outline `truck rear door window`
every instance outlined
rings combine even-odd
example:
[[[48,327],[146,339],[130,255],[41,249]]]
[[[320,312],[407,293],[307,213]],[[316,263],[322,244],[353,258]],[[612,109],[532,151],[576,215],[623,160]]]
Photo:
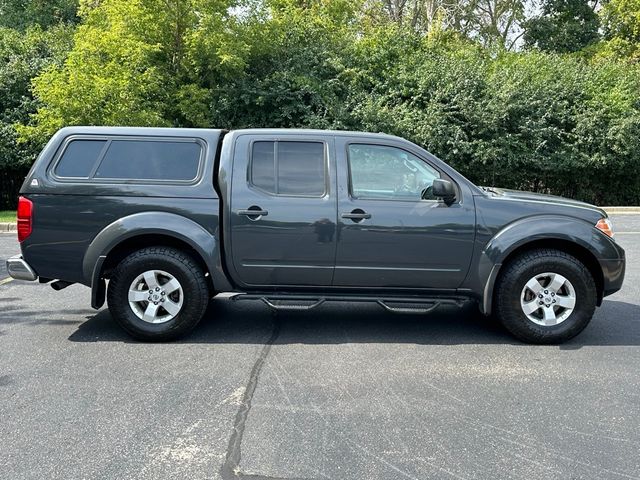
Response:
[[[159,141],[137,140],[112,140],[106,153],[96,171],[94,178],[99,179],[146,180],[162,180],[185,181],[193,180],[197,177],[201,154],[201,146],[194,141]]]
[[[269,193],[277,195],[306,196],[322,197],[326,191],[326,167],[324,142],[276,141],[258,141],[253,144],[250,173],[250,182],[256,187]]]
[[[106,143],[104,140],[74,140],[69,142],[55,168],[55,175],[67,178],[88,178],[98,158]]]
[[[252,165],[251,172],[251,178],[253,185],[267,192],[276,193],[275,186],[274,164],[275,152],[275,142],[270,142],[260,141],[253,144]]]

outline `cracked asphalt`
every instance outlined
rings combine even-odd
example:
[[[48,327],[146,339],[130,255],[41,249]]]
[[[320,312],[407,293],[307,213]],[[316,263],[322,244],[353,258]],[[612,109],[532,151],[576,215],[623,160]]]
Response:
[[[89,307],[90,290],[76,285],[56,293],[49,286],[15,281],[0,285],[0,479],[226,479],[640,479],[640,215],[613,215],[618,240],[627,251],[628,267],[624,290],[606,299],[585,332],[562,346],[526,346],[514,340],[497,325],[477,314],[473,307],[442,309],[423,317],[393,315],[369,304],[326,304],[311,312],[272,314],[261,302],[215,299],[198,329],[182,341],[168,344],[134,343],[114,325],[106,308],[96,312]],[[13,233],[0,235],[0,283],[6,276],[3,260],[19,250]]]

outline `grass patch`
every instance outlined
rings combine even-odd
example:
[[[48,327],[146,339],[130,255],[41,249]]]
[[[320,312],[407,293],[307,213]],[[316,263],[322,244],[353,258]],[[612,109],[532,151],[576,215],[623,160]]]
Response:
[[[8,222],[15,223],[16,221],[16,211],[14,210],[0,210],[0,223]]]

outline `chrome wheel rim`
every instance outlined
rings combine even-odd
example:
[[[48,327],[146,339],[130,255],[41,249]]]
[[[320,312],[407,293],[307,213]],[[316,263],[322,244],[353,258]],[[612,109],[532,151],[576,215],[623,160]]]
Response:
[[[545,326],[555,326],[566,320],[571,314],[575,308],[576,302],[576,296],[574,287],[568,279],[558,273],[546,272],[534,276],[526,283],[521,293],[520,301],[522,310],[528,319],[538,325]]]
[[[130,307],[137,317],[148,323],[157,324],[164,323],[173,319],[181,310],[184,298],[183,290],[177,279],[167,272],[160,270],[148,270],[134,279],[129,288],[128,299]]]

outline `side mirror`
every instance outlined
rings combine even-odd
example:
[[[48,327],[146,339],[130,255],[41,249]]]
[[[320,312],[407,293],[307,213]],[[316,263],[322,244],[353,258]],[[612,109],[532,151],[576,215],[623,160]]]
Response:
[[[449,204],[453,203],[456,199],[456,193],[454,185],[450,181],[443,179],[434,179],[432,185],[432,190],[431,194],[437,198],[442,198],[445,203]]]

